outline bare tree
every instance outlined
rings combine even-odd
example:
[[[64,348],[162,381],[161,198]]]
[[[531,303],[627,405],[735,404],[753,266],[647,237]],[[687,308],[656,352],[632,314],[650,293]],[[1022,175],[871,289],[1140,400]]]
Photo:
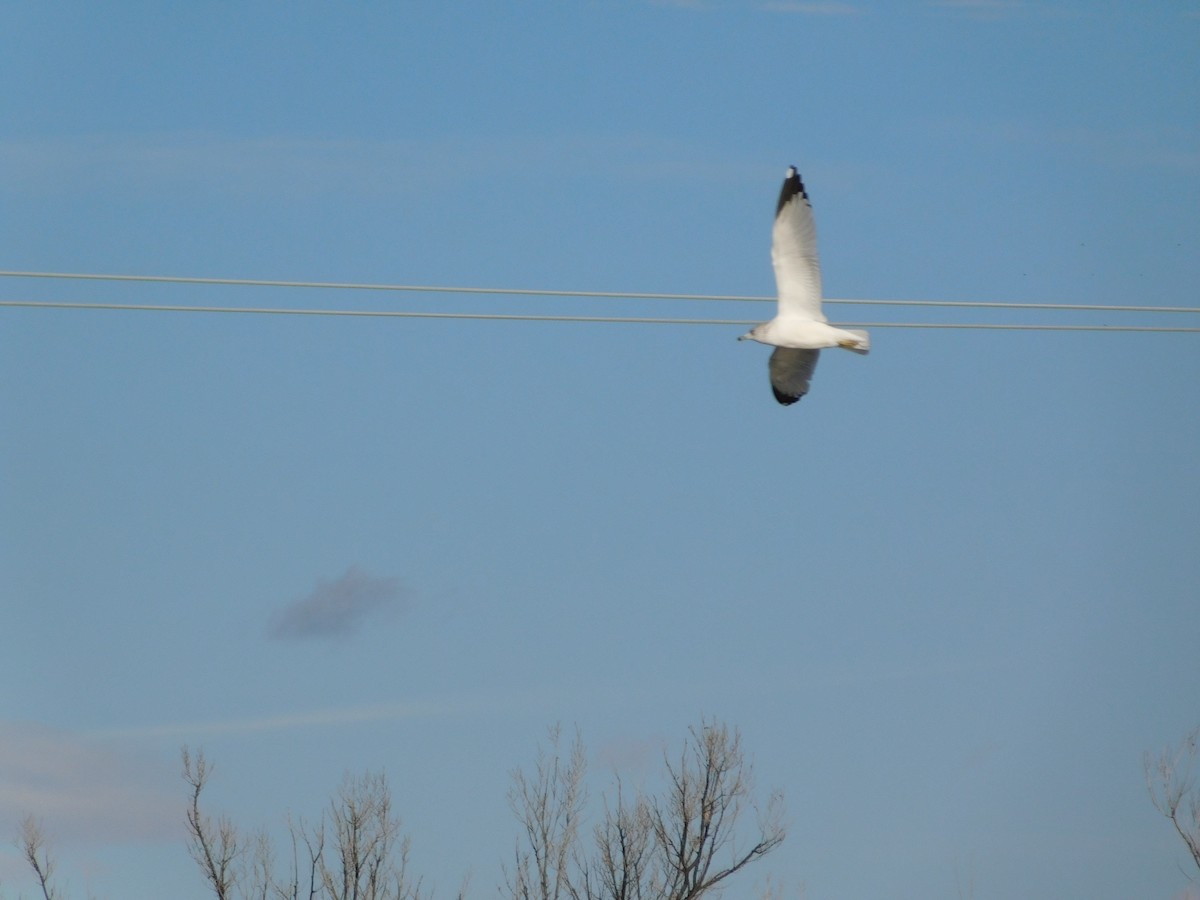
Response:
[[[1168,748],[1156,758],[1147,752],[1144,762],[1147,785],[1153,805],[1170,821],[1188,849],[1196,866],[1200,869],[1200,794],[1193,779],[1193,769],[1200,754],[1200,726],[1188,734],[1177,748]]]
[[[391,812],[391,795],[384,775],[367,774],[359,778],[346,775],[337,796],[331,801],[327,814],[332,832],[332,842],[336,855],[331,865],[324,850],[324,821],[318,826],[319,836],[315,841],[306,841],[324,889],[330,900],[420,900],[420,881],[412,882],[408,874],[410,839],[401,835],[400,822]],[[314,845],[323,849],[315,854],[311,853]]]
[[[291,847],[291,864],[285,875],[278,875],[275,849],[265,831],[245,838],[226,816],[215,820],[201,811],[200,798],[212,771],[202,752],[193,757],[186,747],[182,750],[183,776],[191,791],[187,814],[189,851],[218,900],[422,900],[419,880],[414,882],[408,873],[409,839],[401,834],[399,819],[392,814],[391,793],[384,775],[367,774],[356,779],[348,775],[315,827],[289,818],[288,825]]]
[[[518,769],[512,773],[509,803],[523,830],[524,849],[519,845],[516,851],[513,872],[505,872],[506,885],[514,900],[560,900],[564,895],[576,897],[576,890],[571,881],[570,863],[578,835],[578,826],[586,796],[583,780],[586,770],[586,760],[581,740],[577,732],[565,763],[560,752],[561,729],[557,725],[549,730],[550,750],[540,749],[532,778],[528,778]]]
[[[55,862],[48,849],[46,839],[40,822],[33,815],[27,815],[23,821],[18,841],[23,857],[35,874],[44,900],[61,900],[61,895],[53,885],[53,877],[55,869]]]
[[[532,776],[514,770],[508,799],[521,828],[511,872],[505,868],[505,890],[512,900],[696,900],[719,892],[725,880],[775,849],[784,840],[780,797],[774,793],[762,810],[754,805],[751,767],[746,761],[737,732],[717,723],[705,722],[692,729],[678,758],[664,757],[663,789],[658,794],[628,789],[617,776],[614,791],[602,796],[599,823],[584,831],[586,756],[578,732],[564,754],[560,727],[551,728],[549,748],[540,750]],[[190,791],[186,812],[189,851],[217,900],[431,900],[408,872],[410,842],[393,812],[390,788],[383,774],[348,775],[315,825],[288,818],[290,865],[286,850],[281,872],[275,848],[266,832],[242,832],[226,815],[214,819],[203,810],[202,799],[213,770],[203,753],[181,750],[182,776]],[[55,865],[38,820],[26,818],[18,843],[40,886],[42,900],[64,900],[53,883]],[[1186,780],[1168,791],[1160,806],[1174,821],[1200,863],[1196,841],[1180,825],[1175,811],[1192,785]],[[1162,762],[1157,770],[1165,782],[1174,785],[1175,763]],[[757,816],[752,830],[742,821],[749,810]],[[1194,802],[1191,816],[1200,832],[1200,815]],[[1197,734],[1191,735],[1189,749],[1195,756]],[[464,900],[466,881],[456,899]]]
[[[288,831],[290,836],[292,865],[286,881],[273,881],[273,896],[279,900],[301,900],[304,896],[309,900],[315,900],[322,888],[319,861],[323,858],[324,846],[324,832],[323,827],[317,829],[317,835],[309,834],[302,823],[298,823],[289,816],[288,821]],[[305,865],[307,885],[302,888],[300,843],[305,845],[307,860]]]
[[[590,864],[585,860],[583,867],[584,895],[589,898],[605,898],[609,900],[650,900],[657,888],[654,864],[654,845],[653,812],[648,799],[638,792],[631,802],[626,800],[624,787],[619,776],[616,780],[616,797],[612,805],[605,797],[603,818],[593,831],[595,854]]]
[[[733,828],[749,803],[752,784],[751,772],[741,749],[740,734],[714,722],[691,728],[690,736],[677,764],[667,763],[669,783],[665,796],[653,804],[652,827],[665,876],[664,897],[668,900],[694,900],[752,862],[776,848],[785,838],[780,794],[773,794],[757,824],[757,835],[748,846],[738,846]]]
[[[584,757],[578,738],[572,748],[571,761],[563,765],[558,748],[558,731],[551,732],[551,753],[541,752],[532,780],[515,771],[510,801],[523,829],[515,873],[506,880],[512,900],[558,900],[564,894],[575,900],[695,900],[718,889],[726,879],[775,849],[784,840],[781,797],[774,793],[762,811],[752,805],[752,771],[743,753],[738,733],[721,724],[706,722],[692,729],[678,760],[665,759],[665,790],[658,796],[639,791],[629,800],[619,778],[615,801],[604,798],[603,818],[593,831],[590,848],[579,842],[579,823],[585,799],[583,789]],[[739,843],[737,826],[745,811],[753,809],[758,817],[748,843]]]
[[[234,900],[241,874],[240,865],[247,850],[247,844],[240,836],[232,821],[223,816],[214,822],[212,818],[202,813],[200,807],[200,796],[208,780],[211,770],[202,751],[193,758],[186,745],[181,751],[183,778],[190,788],[189,804],[187,809],[188,847],[190,854],[199,866],[206,881],[214,891],[217,900]]]

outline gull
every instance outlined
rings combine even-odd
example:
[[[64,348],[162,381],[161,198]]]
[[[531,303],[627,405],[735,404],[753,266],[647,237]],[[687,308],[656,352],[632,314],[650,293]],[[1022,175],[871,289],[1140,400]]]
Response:
[[[778,201],[772,235],[772,259],[778,291],[778,309],[774,319],[758,325],[737,339],[748,339],[776,347],[769,360],[770,381],[775,398],[781,405],[791,405],[806,394],[822,348],[840,347],[864,355],[869,352],[870,340],[866,331],[840,329],[829,325],[822,311],[822,284],[816,241],[816,230],[810,202],[796,167],[789,166]]]

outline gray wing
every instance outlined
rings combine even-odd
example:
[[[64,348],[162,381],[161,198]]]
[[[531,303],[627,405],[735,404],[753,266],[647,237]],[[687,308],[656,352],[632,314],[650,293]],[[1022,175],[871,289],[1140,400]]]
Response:
[[[769,372],[772,389],[776,400],[783,405],[789,405],[797,401],[808,392],[810,381],[815,370],[820,351],[816,350],[776,347],[769,360]]]
[[[772,235],[772,258],[778,290],[778,310],[781,315],[796,315],[822,322],[827,321],[822,311],[822,286],[820,265],[817,248],[816,229],[811,206],[803,184],[795,168],[789,167],[780,193]]]

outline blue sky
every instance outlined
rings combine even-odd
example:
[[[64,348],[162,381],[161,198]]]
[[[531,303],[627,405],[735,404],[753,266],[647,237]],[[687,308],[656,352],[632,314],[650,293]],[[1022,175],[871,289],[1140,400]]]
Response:
[[[1075,896],[1117,900],[1187,897],[1183,847],[1146,798],[1140,760],[1200,724],[1200,419],[1198,335],[875,329],[870,357],[826,352],[807,398],[786,410],[771,400],[764,347],[736,343],[740,328],[167,314],[7,308],[0,312],[0,832],[32,810],[47,820],[71,896],[203,898],[205,889],[184,848],[178,746],[202,747],[216,766],[209,802],[251,827],[317,812],[347,771],[386,770],[412,843],[412,865],[445,897],[470,873],[473,897],[491,897],[517,832],[505,799],[511,769],[530,765],[549,724],[579,725],[599,784],[614,765],[639,779],[705,715],[740,728],[761,788],[784,790],[788,841],[729,895],[746,897],[767,874],[806,900],[955,897],[968,880],[977,899]],[[1200,7],[1194,3],[956,2],[907,4],[598,0],[509,4],[7,4],[0,15],[0,269],[593,290],[770,295],[770,214],[787,164],[802,170],[816,213],[828,297],[1196,306],[1200,269]],[[771,308],[2,279],[3,299],[768,318]],[[953,309],[886,312],[830,306],[833,321],[1196,323],[1195,319],[1110,314],[1086,319]],[[14,851],[0,851],[0,892],[28,890]]]

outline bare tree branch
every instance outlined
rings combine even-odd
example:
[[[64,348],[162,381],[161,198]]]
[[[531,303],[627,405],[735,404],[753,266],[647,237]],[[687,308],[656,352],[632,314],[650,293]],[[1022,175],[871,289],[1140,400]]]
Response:
[[[669,784],[665,797],[652,803],[652,824],[665,877],[664,900],[693,900],[712,890],[719,883],[777,847],[786,835],[781,819],[781,798],[774,794],[757,822],[758,836],[747,850],[739,850],[733,842],[737,822],[748,802],[752,784],[751,767],[745,761],[738,733],[716,723],[705,723],[693,729],[678,763],[667,762]]]
[[[55,863],[46,845],[46,839],[40,822],[32,815],[27,815],[23,821],[18,842],[24,858],[35,874],[44,900],[60,900],[61,895],[52,884],[55,868]]]
[[[595,828],[594,836],[598,884],[587,880],[586,896],[591,900],[650,900],[658,895],[659,875],[653,856],[653,829],[652,812],[648,801],[639,792],[631,803],[626,801],[622,782],[618,776],[616,783],[616,797],[614,805],[610,807],[606,797],[603,821]],[[585,875],[589,872],[585,862]]]
[[[291,866],[287,881],[276,880],[273,884],[273,894],[276,900],[314,900],[321,891],[321,882],[318,871],[324,848],[324,831],[323,824],[311,835],[302,820],[298,822],[289,816],[288,825],[291,847]],[[302,889],[299,846],[303,841],[308,859],[306,864],[307,876],[307,887],[302,895]]]
[[[575,897],[575,889],[571,881],[570,862],[578,834],[578,827],[586,797],[583,780],[586,769],[586,758],[577,732],[568,759],[564,764],[560,753],[561,728],[557,725],[549,730],[550,750],[540,748],[533,778],[529,779],[519,770],[513,771],[509,799],[510,805],[522,828],[526,851],[516,848],[513,873],[505,873],[506,888],[514,900],[559,900],[565,895]]]
[[[274,849],[268,835],[264,829],[255,836],[250,854],[249,871],[249,881],[250,887],[248,893],[249,900],[269,900],[273,892],[275,860]]]
[[[591,847],[580,846],[579,824],[585,801],[583,786],[584,755],[577,735],[569,762],[563,763],[559,749],[559,730],[552,729],[550,751],[540,751],[533,778],[514,771],[509,800],[522,828],[511,873],[506,872],[506,891],[513,900],[670,900],[695,900],[717,889],[723,881],[777,847],[784,839],[781,798],[774,794],[762,812],[752,805],[752,769],[745,759],[738,734],[714,722],[692,729],[679,761],[666,760],[666,788],[661,797],[637,793],[629,800],[618,777],[614,803],[604,798],[604,817],[592,832]],[[739,849],[736,842],[738,821],[748,808],[757,812],[756,833],[750,846]]]
[[[200,811],[199,799],[211,771],[202,751],[193,758],[185,745],[181,751],[183,778],[192,790],[187,811],[188,847],[190,853],[201,869],[206,881],[214,891],[218,900],[234,900],[234,891],[239,879],[238,864],[246,848],[231,820],[223,816],[215,822]]]
[[[390,790],[384,775],[347,776],[315,828],[288,818],[292,860],[285,876],[276,875],[276,854],[267,833],[261,831],[251,839],[243,838],[227,817],[215,821],[202,813],[199,800],[212,770],[201,752],[193,757],[186,747],[182,750],[183,776],[191,790],[187,816],[190,852],[218,900],[424,900],[420,880],[413,881],[408,871],[409,839],[401,835],[399,819],[393,815]]]
[[[1200,754],[1200,726],[1186,736],[1178,748],[1169,748],[1156,758],[1147,753],[1143,759],[1148,790],[1153,804],[1170,821],[1188,849],[1196,866],[1200,870],[1200,791],[1197,791],[1192,771]]]
[[[326,813],[332,832],[332,848],[337,854],[332,866],[326,859],[324,821],[313,839],[305,838],[320,886],[331,900],[421,900],[421,881],[412,881],[408,869],[410,840],[400,834],[400,820],[392,815],[390,790],[384,775],[368,774],[356,779],[348,775]]]

